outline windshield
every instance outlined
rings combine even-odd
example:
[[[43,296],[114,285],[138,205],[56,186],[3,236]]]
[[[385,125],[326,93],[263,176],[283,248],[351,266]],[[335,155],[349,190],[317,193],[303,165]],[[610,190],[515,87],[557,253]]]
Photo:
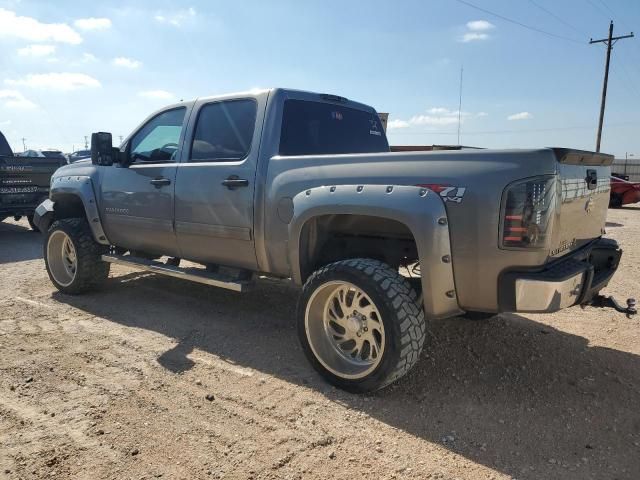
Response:
[[[379,117],[374,113],[329,103],[298,100],[286,100],[284,106],[279,153],[286,156],[297,155],[311,155],[388,152],[389,146]]]
[[[65,156],[59,151],[42,151],[42,153],[45,157],[52,158],[62,158]]]

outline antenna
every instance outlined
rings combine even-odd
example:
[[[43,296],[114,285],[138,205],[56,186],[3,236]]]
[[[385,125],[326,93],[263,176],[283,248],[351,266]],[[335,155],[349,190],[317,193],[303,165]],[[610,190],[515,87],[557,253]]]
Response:
[[[457,141],[459,147],[461,145],[460,141],[461,127],[461,114],[462,96],[463,74],[463,66],[461,66],[460,73],[459,96],[458,120]]]

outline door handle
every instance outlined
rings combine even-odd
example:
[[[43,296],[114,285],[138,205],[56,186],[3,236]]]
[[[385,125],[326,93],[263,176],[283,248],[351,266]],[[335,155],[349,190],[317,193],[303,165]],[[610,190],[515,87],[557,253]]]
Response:
[[[171,184],[171,180],[167,178],[157,178],[150,180],[151,181],[149,182],[157,188],[161,188],[159,187],[169,185]]]
[[[222,185],[225,186],[231,190],[232,190],[239,187],[246,187],[249,185],[249,181],[246,179],[240,179],[237,175],[233,175],[222,181]]]

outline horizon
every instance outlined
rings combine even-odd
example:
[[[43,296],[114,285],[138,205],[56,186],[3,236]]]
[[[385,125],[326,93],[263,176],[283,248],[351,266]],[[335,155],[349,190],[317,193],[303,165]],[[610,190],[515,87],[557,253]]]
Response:
[[[121,1],[93,5],[73,0],[62,0],[54,5],[35,1],[0,0],[0,44],[5,53],[0,60],[0,128],[15,152],[23,151],[23,138],[28,149],[57,148],[67,152],[84,148],[84,137],[95,131],[111,131],[115,139],[126,136],[154,110],[179,100],[277,86],[335,94],[373,106],[379,112],[389,112],[388,133],[390,145],[456,145],[460,121],[460,144],[488,148],[537,148],[553,145],[594,151],[604,70],[605,48],[588,40],[606,37],[610,19],[615,22],[615,35],[629,34],[640,21],[640,2],[617,0],[573,0],[560,4],[546,0],[515,3],[504,0],[409,1],[400,6],[380,1],[344,4],[334,0],[302,4],[288,0],[264,4],[256,1],[240,4],[217,2],[136,2],[135,7]],[[640,46],[637,37],[618,42],[613,50],[601,149],[620,158],[640,158]],[[461,110],[459,104],[460,68],[464,68]]]

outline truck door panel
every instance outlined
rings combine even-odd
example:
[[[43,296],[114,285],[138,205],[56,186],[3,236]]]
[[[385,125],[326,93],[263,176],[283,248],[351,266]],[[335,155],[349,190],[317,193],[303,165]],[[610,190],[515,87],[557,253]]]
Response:
[[[183,136],[183,123],[186,117],[186,107],[180,107],[161,112],[146,123],[129,140],[130,145],[128,149],[132,164],[126,167],[116,166],[105,168],[101,186],[102,211],[107,235],[112,244],[134,250],[174,256],[179,253],[173,223],[175,182],[179,149]]]
[[[253,231],[254,212],[253,208],[255,185],[256,164],[258,155],[259,135],[254,125],[261,125],[263,108],[258,108],[258,102],[253,98],[212,101],[201,101],[196,103],[188,131],[183,158],[177,169],[175,197],[175,227],[182,258],[207,263],[214,263],[250,269],[257,269]]]

